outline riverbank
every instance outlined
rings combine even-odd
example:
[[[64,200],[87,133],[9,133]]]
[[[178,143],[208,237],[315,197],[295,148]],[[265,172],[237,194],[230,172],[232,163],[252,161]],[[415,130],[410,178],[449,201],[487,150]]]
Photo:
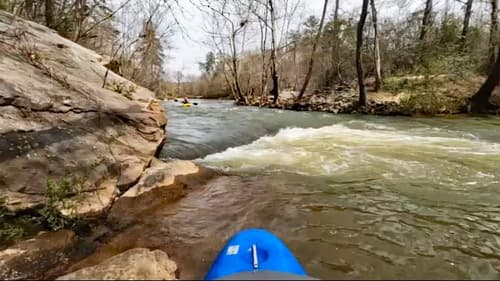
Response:
[[[107,69],[109,59],[60,36],[54,31],[44,26],[18,18],[6,12],[0,11],[0,157],[0,279],[23,279],[56,278],[60,274],[51,272],[87,256],[113,233],[114,225],[109,223],[109,215],[119,202],[139,200],[148,194],[160,189],[164,205],[173,202],[186,194],[186,186],[177,178],[187,175],[196,176],[200,171],[199,167],[190,161],[162,161],[157,158],[166,140],[166,114],[164,108],[153,92],[134,83]],[[94,276],[82,273],[82,278],[125,278],[129,279],[174,278],[176,268],[166,253],[152,252],[146,249],[139,249],[106,263],[105,267],[115,264],[117,270]],[[169,267],[164,276],[152,275],[158,271],[150,267],[147,275],[141,275],[141,268],[132,260]],[[124,261],[129,260],[130,275],[119,275]]]
[[[466,114],[470,113],[469,98],[477,91],[485,77],[476,77],[465,79],[444,75],[430,77],[420,76],[391,77],[386,79],[383,89],[377,92],[372,91],[372,82],[368,81],[367,106],[358,106],[359,94],[355,85],[343,85],[336,88],[317,91],[303,97],[300,101],[295,100],[299,93],[285,90],[281,92],[277,103],[273,103],[273,98],[269,96],[267,100],[255,99],[249,99],[242,105],[246,105],[298,111],[311,111],[326,112],[336,114],[366,114],[386,116],[424,116],[447,115]],[[497,109],[491,109],[489,114],[496,115],[500,114],[500,88],[493,93],[492,103]]]
[[[144,234],[142,229],[136,227],[144,218],[157,209],[174,203],[184,197],[189,192],[198,188],[211,179],[221,174],[211,170],[196,166],[192,162],[179,160],[166,162],[155,159],[136,185],[114,201],[107,212],[91,220],[81,221],[78,227],[56,231],[42,231],[27,240],[19,240],[13,245],[0,251],[0,276],[5,279],[13,280],[24,279],[35,279],[52,280],[57,278],[63,280],[86,279],[160,279],[165,280],[176,279],[179,275],[179,269],[176,262],[179,257],[172,249],[176,247],[169,242],[154,245],[148,244],[141,245],[128,240],[133,236],[140,236]],[[176,237],[166,233],[165,240],[174,241]],[[190,270],[188,265],[180,265],[183,270]]]

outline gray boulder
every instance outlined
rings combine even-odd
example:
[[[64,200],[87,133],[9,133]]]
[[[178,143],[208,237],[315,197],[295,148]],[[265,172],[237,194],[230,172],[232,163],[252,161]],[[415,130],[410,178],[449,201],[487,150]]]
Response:
[[[75,272],[60,277],[56,280],[175,280],[177,267],[176,263],[169,259],[168,255],[163,251],[157,250],[152,251],[144,248],[135,248],[127,251],[121,254],[114,256],[95,266],[84,268]]]

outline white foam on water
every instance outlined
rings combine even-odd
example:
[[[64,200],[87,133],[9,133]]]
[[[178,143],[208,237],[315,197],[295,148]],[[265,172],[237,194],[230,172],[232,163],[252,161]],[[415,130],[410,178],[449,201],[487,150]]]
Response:
[[[411,130],[399,130],[389,126],[365,122],[361,129],[348,127],[354,123],[350,121],[345,124],[339,124],[318,128],[287,128],[280,130],[275,136],[265,136],[247,145],[231,148],[219,153],[209,155],[199,161],[208,166],[218,168],[226,167],[230,170],[241,171],[265,171],[271,168],[303,174],[316,175],[328,175],[356,170],[369,169],[377,170],[381,177],[411,176],[418,177],[433,176],[446,178],[448,171],[442,168],[447,166],[450,159],[460,163],[475,157],[482,157],[481,161],[500,160],[500,144],[483,141],[468,137],[464,138],[463,133],[452,136],[449,131],[437,136],[435,131],[432,136],[413,135]],[[463,172],[477,177],[480,171],[463,167]],[[457,170],[457,165],[452,168]],[[473,179],[466,182],[476,181]]]

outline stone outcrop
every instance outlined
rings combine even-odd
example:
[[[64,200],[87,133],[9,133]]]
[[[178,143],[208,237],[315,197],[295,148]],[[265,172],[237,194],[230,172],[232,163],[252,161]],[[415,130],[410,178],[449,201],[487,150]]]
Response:
[[[16,18],[0,10],[0,196],[4,197],[8,210],[20,211],[35,207],[45,202],[45,195],[48,178],[57,182],[63,180],[71,182],[76,208],[60,207],[65,215],[91,216],[98,215],[108,208],[120,193],[135,185],[165,140],[166,117],[163,108],[151,91],[135,85],[109,70],[106,80],[108,86],[103,87],[107,61],[96,53],[61,37],[52,30],[41,25]],[[126,95],[113,91],[112,83],[123,83],[133,85],[134,91]]]
[[[199,168],[193,163],[189,161],[175,160],[167,163],[154,159],[153,160],[150,166],[144,173],[139,182],[122,195],[124,197],[136,197],[146,192],[152,191],[157,188],[165,188],[174,184],[175,177],[185,175],[194,174],[199,172]]]
[[[164,252],[159,250],[152,251],[144,248],[135,248],[127,251],[118,255],[114,256],[95,266],[84,268],[75,272],[60,277],[56,280],[175,280],[177,267],[176,263],[169,259],[168,255]]]
[[[35,278],[46,271],[60,264],[69,254],[77,241],[76,235],[72,231],[66,230],[56,232],[44,232],[33,238],[25,241],[20,242],[14,246],[0,252],[0,279],[6,280],[18,280],[22,279]]]

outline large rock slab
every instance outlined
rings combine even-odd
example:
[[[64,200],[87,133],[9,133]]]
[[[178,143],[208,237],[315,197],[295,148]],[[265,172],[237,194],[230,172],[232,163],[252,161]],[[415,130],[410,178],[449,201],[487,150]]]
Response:
[[[98,265],[85,268],[58,278],[57,280],[175,280],[177,267],[176,263],[169,259],[168,255],[164,252],[159,250],[152,251],[144,248],[135,248],[110,258]]]
[[[77,236],[71,231],[65,230],[57,232],[44,232],[32,239],[20,242],[14,246],[0,252],[0,279],[17,280],[31,278],[35,278],[64,261],[71,251],[77,241]]]
[[[36,207],[44,202],[48,179],[59,180],[65,179],[73,182],[75,201],[80,205],[72,212],[79,216],[93,216],[101,213],[108,208],[118,193],[117,188],[124,191],[138,182],[139,178],[165,140],[166,119],[164,110],[151,91],[138,86],[130,98],[103,87],[106,59],[94,52],[63,38],[47,27],[17,18],[13,19],[11,14],[0,11],[0,30],[2,37],[0,44],[0,196],[5,198],[7,208],[14,211],[20,211]],[[133,84],[110,71],[106,81]],[[64,214],[70,214],[69,210],[64,210]]]

